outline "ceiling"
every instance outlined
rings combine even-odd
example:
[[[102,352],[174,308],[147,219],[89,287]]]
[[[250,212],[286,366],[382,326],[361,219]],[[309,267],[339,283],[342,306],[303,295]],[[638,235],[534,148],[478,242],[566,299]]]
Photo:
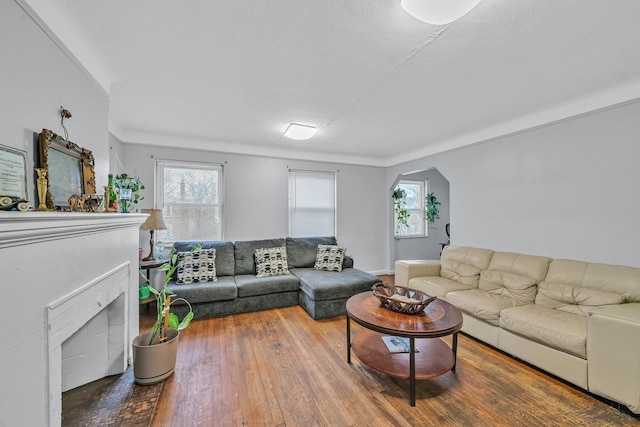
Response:
[[[124,143],[164,145],[259,155],[371,165],[386,166],[552,122],[640,97],[640,0],[485,0],[456,22],[442,26],[428,25],[408,15],[400,6],[400,0],[135,0],[20,0],[27,3],[105,89],[110,97],[110,131]],[[290,121],[318,126],[316,136],[306,142],[289,140],[281,135]]]

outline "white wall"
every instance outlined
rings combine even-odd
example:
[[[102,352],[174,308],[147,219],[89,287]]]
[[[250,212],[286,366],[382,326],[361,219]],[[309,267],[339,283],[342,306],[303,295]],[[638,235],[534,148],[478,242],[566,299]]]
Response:
[[[28,155],[28,176],[30,183],[30,202],[37,207],[33,168],[37,166],[37,135],[44,127],[62,135],[59,111],[61,105],[72,112],[73,117],[66,121],[70,140],[92,151],[95,158],[96,184],[101,186],[106,184],[109,165],[108,148],[108,96],[102,89],[73,59],[64,49],[58,46],[51,35],[24,11],[16,1],[0,1],[0,101],[2,105],[0,116],[1,144],[26,151]],[[11,320],[0,345],[0,365],[7,367],[1,381],[4,387],[0,401],[0,426],[26,425],[45,426],[47,397],[46,382],[47,353],[43,318],[46,305],[62,297],[79,284],[86,282],[89,275],[114,263],[128,261],[135,265],[138,254],[126,249],[132,232],[123,229],[118,232],[117,244],[104,260],[90,250],[105,243],[99,236],[87,236],[74,245],[66,240],[52,240],[36,251],[24,245],[5,247],[7,236],[0,231],[2,284],[5,300],[2,315]],[[51,262],[51,254],[63,255],[77,269],[70,269],[59,262]],[[17,213],[2,213],[4,217],[33,215]],[[134,332],[138,328],[137,317],[131,321]],[[137,282],[137,270],[132,276]]]
[[[347,247],[347,253],[355,258],[355,267],[372,273],[388,271],[389,243],[386,231],[387,194],[384,190],[385,182],[385,172],[383,168],[290,160],[275,158],[229,154],[204,151],[130,144],[122,143],[124,165],[128,173],[140,177],[146,188],[143,192],[145,198],[140,204],[141,208],[154,207],[154,171],[156,159],[196,161],[222,164],[224,176],[224,239],[232,241],[286,237],[288,233],[288,169],[299,169],[337,172],[337,238],[339,244]],[[141,238],[141,247],[147,248],[148,233],[142,233]],[[176,147],[181,143],[177,139]]]
[[[637,217],[640,210],[640,170],[638,163],[640,152],[640,100],[561,122],[399,165],[387,169],[387,189],[399,173],[432,167],[436,167],[450,183],[451,240],[453,244],[484,247],[493,249],[640,267],[640,222]]]
[[[61,106],[71,111],[73,117],[65,121],[70,140],[83,147],[92,151],[96,160],[95,171],[97,186],[106,185],[108,166],[108,112],[109,100],[107,95],[87,72],[78,66],[66,51],[60,48],[13,0],[0,2],[0,55],[3,64],[0,70],[0,90],[2,106],[0,117],[0,128],[3,137],[0,144],[27,151],[29,160],[30,200],[33,206],[39,205],[35,191],[33,167],[39,167],[37,160],[37,137],[44,127],[62,135],[59,111]]]

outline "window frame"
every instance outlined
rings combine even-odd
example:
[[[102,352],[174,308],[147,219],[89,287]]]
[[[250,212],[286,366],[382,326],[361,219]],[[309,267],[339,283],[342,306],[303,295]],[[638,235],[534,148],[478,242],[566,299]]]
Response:
[[[418,196],[422,203],[417,203],[418,208],[411,208],[406,210],[415,212],[418,211],[418,219],[422,224],[422,230],[412,233],[399,233],[399,229],[408,228],[402,224],[399,224],[394,203],[393,216],[393,224],[394,238],[399,239],[421,238],[428,237],[428,222],[426,216],[426,194],[428,194],[428,180],[422,180],[400,179],[397,183],[393,190],[398,188],[402,185],[418,185],[421,189],[421,195]]]
[[[219,228],[220,232],[219,240],[223,242],[225,229],[224,194],[224,166],[219,163],[214,163],[182,160],[155,159],[154,178],[155,187],[154,198],[155,206],[164,212],[165,207],[164,196],[164,171],[165,167],[169,167],[191,169],[214,170],[218,172],[218,180],[217,184],[218,196],[218,203],[208,204],[198,204],[196,205],[217,206],[220,214]],[[188,240],[184,238],[179,238],[175,240],[164,238],[162,243],[174,243],[175,241]],[[212,240],[210,239],[201,239],[204,240]]]
[[[325,175],[326,176],[331,176],[333,180],[333,231],[331,235],[337,237],[337,176],[337,172],[331,171],[306,170],[300,169],[289,169],[287,178],[288,186],[288,191],[287,195],[288,203],[287,209],[288,217],[288,235],[291,237],[321,237],[326,234],[316,234],[312,236],[307,235],[303,236],[297,236],[293,234],[292,213],[292,174],[305,174],[308,176],[314,175],[319,176]]]

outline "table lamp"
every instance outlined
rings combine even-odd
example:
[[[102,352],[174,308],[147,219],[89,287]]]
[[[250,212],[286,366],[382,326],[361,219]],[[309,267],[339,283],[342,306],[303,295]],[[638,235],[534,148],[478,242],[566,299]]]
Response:
[[[154,255],[153,251],[154,245],[154,230],[165,230],[166,226],[163,220],[162,213],[162,209],[142,209],[142,213],[146,213],[150,215],[146,220],[140,227],[141,230],[150,230],[150,252],[148,256],[142,259],[146,261],[154,260]]]

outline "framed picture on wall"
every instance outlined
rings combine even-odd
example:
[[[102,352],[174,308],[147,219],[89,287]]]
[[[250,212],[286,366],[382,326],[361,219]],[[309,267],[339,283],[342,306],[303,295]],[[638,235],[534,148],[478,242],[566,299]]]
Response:
[[[20,197],[25,200],[29,200],[28,189],[27,160],[27,155],[26,151],[19,150],[5,145],[0,145],[0,195]]]
[[[96,194],[94,166],[94,158],[91,151],[81,147],[74,143],[65,139],[49,130],[44,128],[39,138],[42,167],[47,169],[48,173],[46,204],[48,209],[65,210],[69,208],[69,198],[73,195],[91,195]]]

